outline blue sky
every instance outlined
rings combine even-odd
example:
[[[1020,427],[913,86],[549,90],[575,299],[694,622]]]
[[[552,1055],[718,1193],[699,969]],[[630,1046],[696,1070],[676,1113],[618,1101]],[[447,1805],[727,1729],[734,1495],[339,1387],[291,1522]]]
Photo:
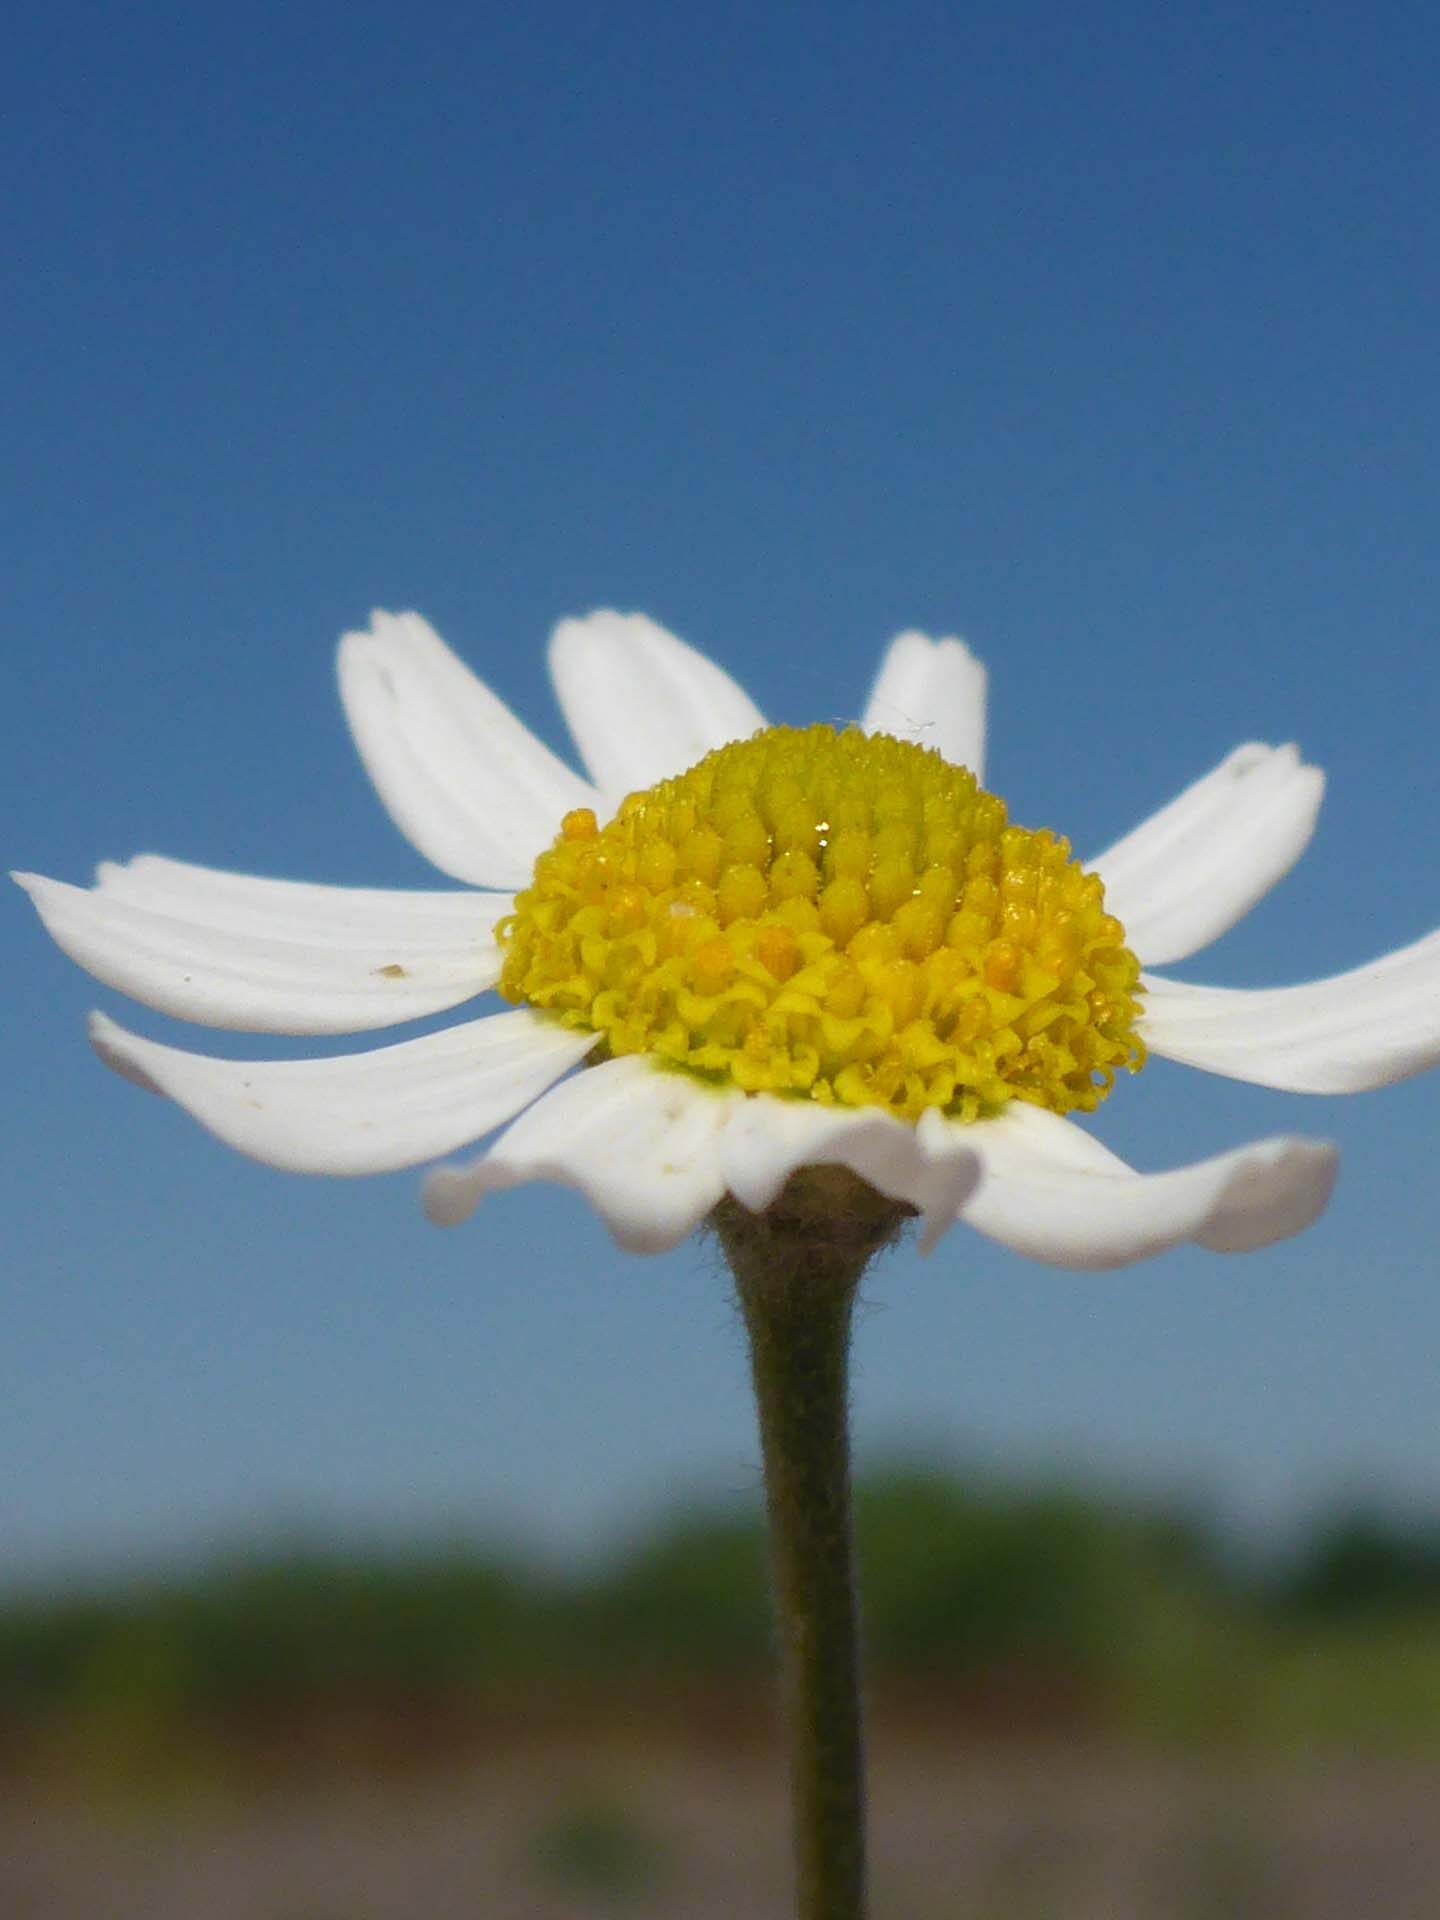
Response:
[[[84,880],[97,859],[148,850],[239,869],[362,884],[431,884],[366,788],[333,695],[333,641],[374,604],[417,607],[557,747],[542,644],[556,618],[601,604],[646,610],[721,658],[777,720],[857,714],[883,640],[907,624],[964,633],[992,668],[992,781],[1019,817],[1096,850],[1244,738],[1298,739],[1332,781],[1315,847],[1277,894],[1184,977],[1250,985],[1340,970],[1436,923],[1440,444],[1437,20],[1412,7],[854,6],[387,7],[33,8],[9,33],[0,141],[9,196],[5,303],[7,738],[0,773],[6,863]],[[737,1328],[713,1254],[698,1245],[648,1263],[616,1253],[578,1201],[550,1190],[497,1197],[466,1231],[427,1228],[412,1175],[343,1185],[281,1177],[226,1153],[177,1112],[102,1073],[81,1037],[87,1007],[131,1013],[48,946],[18,892],[8,906],[0,1358],[0,1578],[139,1559],[268,1530],[501,1526],[543,1542],[597,1541],[678,1486],[752,1487],[756,1460]],[[926,1263],[907,1250],[874,1274],[856,1351],[860,1445],[933,1444],[1007,1471],[1060,1467],[1143,1488],[1195,1488],[1254,1529],[1283,1530],[1333,1492],[1369,1490],[1413,1510],[1437,1496],[1436,1081],[1336,1103],[1249,1090],[1156,1064],[1105,1107],[1103,1136],[1148,1167],[1290,1128],[1340,1140],[1343,1180],[1328,1217],[1302,1241],[1240,1260],[1186,1253],[1098,1279],[1033,1268],[960,1230]]]

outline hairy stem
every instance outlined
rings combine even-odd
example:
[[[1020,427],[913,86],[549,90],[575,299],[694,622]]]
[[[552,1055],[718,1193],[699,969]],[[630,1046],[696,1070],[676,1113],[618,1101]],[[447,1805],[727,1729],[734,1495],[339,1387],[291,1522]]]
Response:
[[[848,1432],[848,1354],[853,1304],[861,1275],[873,1254],[896,1234],[907,1213],[840,1168],[803,1170],[768,1211],[756,1216],[728,1197],[716,1210],[714,1224],[734,1274],[748,1334],[762,1446],[774,1600],[792,1781],[798,1920],[861,1920],[866,1910],[864,1757]]]

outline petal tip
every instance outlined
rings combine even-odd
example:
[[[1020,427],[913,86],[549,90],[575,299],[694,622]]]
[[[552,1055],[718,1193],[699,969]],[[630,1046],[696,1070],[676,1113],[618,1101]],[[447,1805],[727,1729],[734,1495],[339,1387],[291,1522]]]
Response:
[[[580,644],[597,633],[612,633],[643,620],[643,616],[622,613],[617,608],[597,607],[580,614],[568,615],[559,619],[552,628],[549,644],[552,650],[558,647],[567,648]]]
[[[1339,1151],[1335,1143],[1282,1136],[1246,1151],[1217,1197],[1208,1224],[1196,1239],[1212,1252],[1256,1251],[1307,1230],[1323,1212],[1333,1192],[1339,1170]]]
[[[148,1092],[162,1094],[163,1090],[157,1081],[140,1066],[129,1047],[131,1036],[107,1015],[97,1010],[88,1015],[87,1028],[91,1045],[101,1062],[121,1077]]]
[[[953,659],[963,658],[977,668],[984,672],[983,664],[970,646],[961,636],[953,634],[932,635],[918,628],[906,628],[897,633],[889,644],[889,651],[902,649],[907,653],[917,655],[945,654]]]
[[[476,1212],[482,1194],[472,1170],[456,1166],[442,1166],[429,1172],[422,1181],[421,1197],[424,1214],[431,1224],[440,1227],[453,1227],[467,1222]]]
[[[636,1256],[656,1256],[672,1251],[683,1243],[695,1229],[695,1224],[688,1221],[667,1225],[635,1224],[617,1221],[607,1216],[605,1223],[611,1238],[620,1250]]]
[[[358,665],[366,661],[377,662],[405,647],[410,642],[432,639],[442,646],[438,636],[420,614],[409,610],[392,611],[384,608],[372,608],[367,625],[346,630],[337,645],[337,662],[341,667]]]

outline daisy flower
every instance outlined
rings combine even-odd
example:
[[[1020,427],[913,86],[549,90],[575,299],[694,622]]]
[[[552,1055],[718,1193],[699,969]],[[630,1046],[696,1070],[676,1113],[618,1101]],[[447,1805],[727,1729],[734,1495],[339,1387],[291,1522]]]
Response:
[[[438,1224],[464,1220],[487,1192],[537,1179],[583,1191],[623,1248],[652,1252],[676,1246],[729,1195],[753,1213],[769,1208],[798,1168],[838,1165],[921,1216],[925,1248],[959,1220],[1025,1255],[1075,1269],[1120,1266],[1188,1240],[1220,1252],[1254,1249],[1305,1228],[1325,1206],[1336,1172],[1333,1146],[1287,1135],[1162,1173],[1135,1172],[1077,1122],[1150,1053],[1269,1087],[1327,1094],[1371,1088],[1415,1074],[1440,1058],[1440,932],[1342,976],[1253,992],[1192,985],[1147,970],[1187,959],[1233,926],[1290,868],[1311,838],[1324,780],[1291,746],[1243,745],[1118,843],[1082,863],[1060,837],[1015,826],[984,785],[985,673],[962,642],[905,632],[888,648],[858,728],[774,728],[719,666],[645,618],[604,612],[557,627],[549,667],[586,776],[551,754],[416,614],[381,615],[340,643],[339,688],[359,753],[396,826],[463,891],[357,890],[224,873],[151,855],[100,867],[93,888],[18,874],[56,943],[102,981],[165,1014],[234,1030],[310,1036],[369,1031],[440,1013],[497,987],[507,1008],[369,1051],[328,1058],[236,1061],[159,1044],[95,1013],[90,1032],[102,1060],[139,1085],[171,1097],[222,1140],[269,1165],[298,1172],[356,1176],[435,1161],[503,1129],[478,1159],[429,1173],[424,1204]]]

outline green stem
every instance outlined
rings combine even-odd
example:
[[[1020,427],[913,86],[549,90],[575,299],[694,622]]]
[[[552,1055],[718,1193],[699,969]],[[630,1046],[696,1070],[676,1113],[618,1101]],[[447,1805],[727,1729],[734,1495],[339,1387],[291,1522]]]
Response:
[[[734,1275],[747,1329],[760,1425],[783,1695],[790,1748],[799,1920],[863,1920],[865,1909],[865,1783],[848,1431],[848,1353],[853,1304],[861,1275],[873,1254],[899,1231],[905,1212],[841,1169],[805,1169],[765,1214],[755,1215],[727,1197],[713,1219]]]

